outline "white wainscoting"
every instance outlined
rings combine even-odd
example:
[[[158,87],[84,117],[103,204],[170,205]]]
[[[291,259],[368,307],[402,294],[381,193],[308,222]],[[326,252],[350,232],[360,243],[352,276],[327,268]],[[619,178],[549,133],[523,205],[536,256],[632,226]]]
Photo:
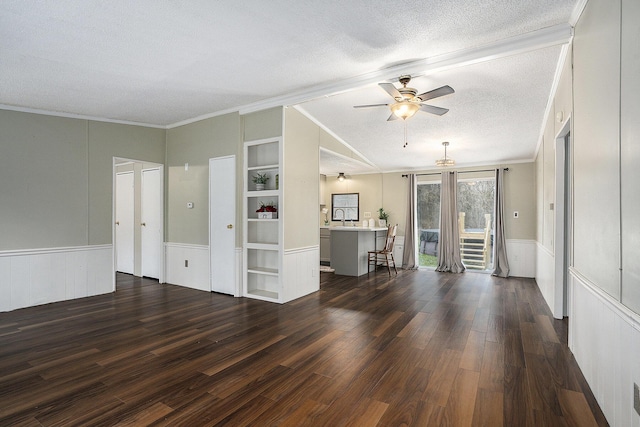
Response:
[[[634,383],[640,385],[640,316],[619,303],[572,268],[570,274],[570,294],[569,346],[609,423],[613,426],[640,426],[640,416],[633,409],[634,398],[633,393]]]
[[[210,278],[209,267],[210,263],[209,254],[209,246],[205,245],[186,244],[178,243],[165,243],[166,253],[166,272],[165,279],[166,283],[172,284],[205,291],[210,291]],[[188,267],[185,267],[185,260],[188,261]]]
[[[114,292],[114,278],[112,253],[112,245],[94,245],[90,246],[21,250],[15,251],[0,251],[0,311],[7,311],[54,302]]]
[[[537,255],[535,273],[536,282],[547,304],[552,312],[553,312],[555,301],[555,281],[554,277],[555,273],[555,258],[553,253],[542,245],[536,242],[536,249]]]
[[[283,302],[287,302],[319,290],[319,277],[320,255],[319,245],[310,247],[290,250],[285,250],[283,258]]]
[[[206,291],[210,291],[210,269],[209,246],[205,245],[201,245],[177,243],[165,243],[165,251],[166,255],[165,262],[166,267],[165,278],[166,283],[187,287],[194,289]],[[235,290],[235,297],[241,296],[242,282],[242,248],[235,248],[235,264],[234,268],[236,269]],[[185,267],[185,260],[188,260],[188,267]]]
[[[534,240],[514,239],[506,239],[506,246],[507,254],[510,270],[509,276],[531,278],[535,277],[536,269],[536,243]]]

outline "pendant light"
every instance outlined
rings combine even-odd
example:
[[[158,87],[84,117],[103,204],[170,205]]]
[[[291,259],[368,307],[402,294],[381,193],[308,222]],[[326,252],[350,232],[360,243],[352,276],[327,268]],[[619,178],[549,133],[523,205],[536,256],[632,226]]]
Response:
[[[455,161],[452,159],[447,157],[447,147],[449,144],[449,142],[445,141],[446,142],[442,142],[442,144],[445,148],[445,154],[443,158],[436,160],[436,164],[437,166],[446,167],[455,165]]]

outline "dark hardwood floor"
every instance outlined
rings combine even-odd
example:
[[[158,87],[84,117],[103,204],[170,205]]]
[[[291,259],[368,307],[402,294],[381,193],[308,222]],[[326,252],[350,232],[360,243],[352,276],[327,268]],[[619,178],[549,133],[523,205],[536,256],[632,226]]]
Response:
[[[117,293],[0,313],[0,426],[133,425],[183,426],[227,425],[282,426],[468,426],[583,426],[608,425],[567,346],[567,322],[553,319],[532,279],[498,279],[485,274],[446,274],[424,271],[402,271],[395,277],[383,271],[357,279],[322,272],[320,292],[283,305],[202,292],[119,274]]]

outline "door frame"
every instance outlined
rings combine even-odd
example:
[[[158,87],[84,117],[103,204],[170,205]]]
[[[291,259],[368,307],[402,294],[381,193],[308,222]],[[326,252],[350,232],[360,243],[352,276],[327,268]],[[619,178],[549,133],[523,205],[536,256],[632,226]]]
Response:
[[[554,318],[561,319],[570,314],[568,308],[569,295],[568,276],[567,271],[571,265],[572,251],[571,239],[572,227],[572,199],[571,184],[572,174],[571,143],[570,138],[567,146],[567,136],[571,136],[571,117],[568,117],[555,139],[555,188],[554,209],[555,213],[554,224],[554,305],[552,309]],[[565,189],[569,189],[568,195]],[[565,212],[565,202],[567,207]]]
[[[160,252],[159,267],[159,283],[165,283],[165,250],[164,246],[165,236],[165,213],[164,206],[165,188],[164,165],[159,163],[140,160],[117,156],[112,156],[112,185],[111,189],[112,203],[111,221],[112,233],[112,281],[113,291],[116,291],[116,270],[115,231],[116,212],[115,207],[116,202],[115,198],[116,180],[116,166],[128,163],[137,163],[143,165],[140,170],[154,168],[159,168],[160,174],[161,193],[159,198],[161,221],[162,222],[161,233],[162,248]],[[136,195],[134,190],[134,204],[136,201]],[[134,244],[134,257],[136,252],[135,243]],[[134,170],[134,184],[136,178]],[[134,276],[136,270],[134,263]]]
[[[234,162],[234,171],[237,176],[237,166],[236,155],[228,155],[211,158],[208,160],[209,172],[208,177],[209,187],[208,191],[209,201],[208,205],[209,225],[209,290],[213,291],[213,275],[211,258],[213,235],[213,227],[212,225],[214,220],[211,209],[211,202],[213,198],[213,187],[211,184],[211,165],[213,161],[227,159],[232,159]],[[233,297],[239,297],[242,293],[242,283],[238,278],[242,276],[239,273],[238,259],[236,247],[234,243],[233,254],[234,254],[233,275],[234,279],[233,290],[234,288]],[[237,224],[237,216],[238,212],[237,205],[237,193],[238,189],[236,176],[232,177],[234,185],[234,224]],[[234,231],[234,237],[237,232],[238,231]]]

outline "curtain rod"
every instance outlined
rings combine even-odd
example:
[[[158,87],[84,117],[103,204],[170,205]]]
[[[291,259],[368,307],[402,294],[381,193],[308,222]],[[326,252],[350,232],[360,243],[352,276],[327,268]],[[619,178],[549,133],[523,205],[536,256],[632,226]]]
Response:
[[[495,169],[494,169],[488,169],[484,170],[475,170],[459,171],[458,174],[467,173],[491,172],[495,171]],[[437,172],[432,173],[428,173],[416,174],[416,176],[426,176],[441,175],[441,173],[439,172]],[[406,177],[405,178],[409,176],[408,174],[403,174],[402,177]],[[509,168],[505,168],[502,170],[506,171],[509,171]],[[454,171],[450,171],[451,174]]]

